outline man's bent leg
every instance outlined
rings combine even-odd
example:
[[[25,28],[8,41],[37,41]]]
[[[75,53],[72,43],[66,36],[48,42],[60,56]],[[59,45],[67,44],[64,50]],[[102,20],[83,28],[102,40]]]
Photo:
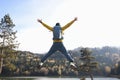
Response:
[[[40,67],[41,67],[46,59],[53,54],[56,50],[54,46],[54,44],[53,44],[49,51],[46,55],[42,57],[40,64],[39,63]]]
[[[53,54],[48,52],[45,56],[43,56],[40,63],[39,64],[39,68],[41,68],[44,63],[45,60],[51,55]]]
[[[70,62],[70,65],[72,69],[77,70],[77,68],[75,64],[73,63],[73,59],[69,53],[67,51],[62,43],[61,44],[60,50]]]
[[[56,52],[55,51],[54,46],[54,44],[50,49],[48,53],[44,56],[42,57],[41,62],[44,62],[48,57],[52,55],[52,53]]]
[[[73,58],[71,56],[67,51],[62,43],[61,42],[60,53],[61,51],[63,55],[64,54],[68,61],[69,60],[71,62],[73,62]]]

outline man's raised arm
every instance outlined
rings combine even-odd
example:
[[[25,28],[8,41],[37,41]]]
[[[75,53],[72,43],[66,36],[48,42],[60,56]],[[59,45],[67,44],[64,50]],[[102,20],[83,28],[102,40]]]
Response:
[[[64,26],[62,28],[63,31],[72,25],[77,19],[77,17],[75,17],[74,20],[71,21]]]
[[[53,31],[53,28],[52,27],[48,25],[43,22],[41,21],[43,20],[37,19],[37,21],[43,25],[43,26],[52,31]]]

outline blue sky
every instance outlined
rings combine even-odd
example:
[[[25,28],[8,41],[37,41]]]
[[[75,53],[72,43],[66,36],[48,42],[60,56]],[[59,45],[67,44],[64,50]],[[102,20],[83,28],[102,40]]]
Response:
[[[74,19],[74,17],[78,17],[78,20],[69,28],[64,32],[64,38],[63,42],[67,50],[72,49],[79,47],[94,47],[113,46],[120,47],[120,4],[120,0],[0,0],[0,18],[2,18],[5,14],[9,13],[12,19],[16,26],[15,25],[15,30],[17,30],[18,31],[17,36],[17,41],[21,43],[18,49],[19,50],[24,50],[39,53],[49,52],[48,51],[52,44],[52,33],[41,25],[41,24],[37,22],[37,19],[43,19],[41,20],[51,26],[54,26],[56,22],[61,22],[59,23],[63,26],[70,21]]]

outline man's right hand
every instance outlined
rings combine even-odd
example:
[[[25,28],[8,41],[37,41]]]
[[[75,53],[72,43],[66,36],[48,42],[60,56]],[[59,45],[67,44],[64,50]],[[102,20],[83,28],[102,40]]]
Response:
[[[77,21],[77,17],[75,17],[74,20]]]
[[[36,20],[41,23],[42,23],[42,20],[38,19]]]

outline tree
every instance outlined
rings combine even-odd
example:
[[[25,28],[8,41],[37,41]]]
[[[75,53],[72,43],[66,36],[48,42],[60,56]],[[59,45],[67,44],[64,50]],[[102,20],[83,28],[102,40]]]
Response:
[[[90,75],[91,79],[92,80],[93,80],[93,77],[91,72],[98,67],[98,63],[94,61],[94,62],[92,61],[96,58],[92,56],[91,55],[92,51],[88,48],[83,48],[80,50],[81,54],[80,60],[84,63],[80,64],[79,69],[81,71],[86,74]],[[82,78],[85,79],[85,77]]]
[[[6,15],[2,18],[1,17],[0,28],[0,75],[2,72],[3,67],[6,67],[10,69],[11,70],[15,69],[15,66],[12,64],[11,65],[11,61],[12,63],[13,61],[15,57],[14,52],[15,54],[15,48],[18,47],[18,44],[16,40],[15,42],[16,36],[17,31],[14,31],[13,29],[15,25],[13,23],[9,15],[8,14]]]
[[[118,62],[116,68],[117,66],[117,74],[120,75],[120,61]]]

